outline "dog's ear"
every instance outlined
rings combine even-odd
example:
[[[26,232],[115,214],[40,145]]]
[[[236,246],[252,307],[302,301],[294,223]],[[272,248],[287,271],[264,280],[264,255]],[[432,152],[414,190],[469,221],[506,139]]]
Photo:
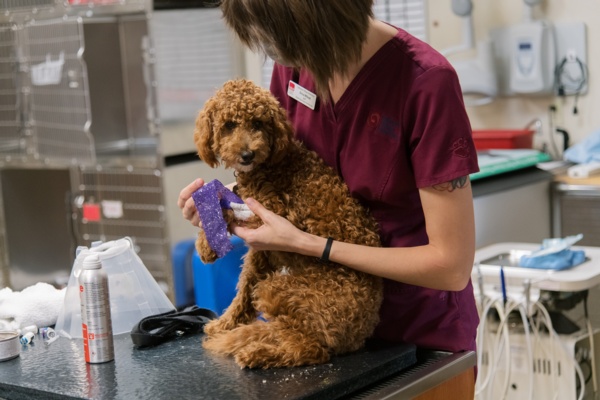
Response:
[[[286,111],[277,103],[272,106],[273,121],[275,132],[275,139],[272,144],[271,161],[273,163],[279,163],[286,155],[288,146],[292,143],[294,132],[293,128],[287,117]]]
[[[210,111],[209,111],[208,104],[199,114],[196,120],[194,135],[194,141],[200,158],[212,168],[218,166],[219,162],[213,150],[213,146],[214,142],[213,137],[213,125]]]

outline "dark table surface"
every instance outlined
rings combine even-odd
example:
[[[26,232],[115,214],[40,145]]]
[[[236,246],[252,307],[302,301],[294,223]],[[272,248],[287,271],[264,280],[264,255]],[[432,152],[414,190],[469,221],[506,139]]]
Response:
[[[122,399],[242,399],[246,400],[283,399],[336,399],[384,379],[408,368],[416,362],[416,348],[412,345],[390,345],[379,343],[371,343],[364,349],[355,353],[333,358],[329,363],[316,366],[262,370],[240,369],[232,359],[207,353],[201,346],[201,335],[188,336],[147,349],[134,349],[130,336],[126,334],[115,336],[115,361],[102,364],[88,364],[84,361],[82,340],[61,338],[48,345],[37,337],[33,344],[22,347],[20,357],[0,363],[0,399]]]

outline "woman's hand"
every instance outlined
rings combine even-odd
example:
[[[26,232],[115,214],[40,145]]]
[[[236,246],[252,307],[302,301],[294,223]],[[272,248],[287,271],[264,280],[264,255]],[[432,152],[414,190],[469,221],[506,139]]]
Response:
[[[177,203],[178,207],[182,210],[182,214],[184,218],[190,221],[193,226],[199,227],[200,221],[192,196],[192,194],[203,186],[205,182],[200,178],[195,180],[183,189],[181,191]]]
[[[256,229],[251,229],[238,224],[231,224],[230,227],[232,233],[241,238],[252,248],[259,251],[269,250],[274,251],[286,251],[290,252],[300,250],[301,241],[306,234],[297,228],[286,219],[268,210],[254,199],[248,198],[245,202],[252,212],[262,220],[263,225]]]

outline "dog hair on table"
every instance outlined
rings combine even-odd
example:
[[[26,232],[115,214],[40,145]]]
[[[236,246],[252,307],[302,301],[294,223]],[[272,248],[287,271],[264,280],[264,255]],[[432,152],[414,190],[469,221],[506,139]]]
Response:
[[[257,251],[250,248],[243,261],[236,296],[221,317],[205,325],[203,346],[211,351],[232,356],[241,367],[260,368],[287,367],[325,363],[333,356],[358,350],[372,334],[379,320],[379,309],[382,299],[382,279],[335,263],[322,263],[319,258],[281,251]],[[207,102],[197,117],[194,138],[199,157],[212,168],[221,164],[235,170],[237,178],[236,193],[243,199],[252,197],[273,212],[285,218],[301,230],[326,238],[330,237],[337,241],[380,247],[378,226],[368,211],[350,195],[348,188],[336,172],[294,138],[294,133],[285,111],[271,93],[249,81],[240,79],[226,82]],[[195,245],[203,263],[214,262],[217,258],[201,229]],[[257,229],[263,222],[254,215],[243,225]],[[224,217],[229,224],[235,218],[230,210],[224,210]]]

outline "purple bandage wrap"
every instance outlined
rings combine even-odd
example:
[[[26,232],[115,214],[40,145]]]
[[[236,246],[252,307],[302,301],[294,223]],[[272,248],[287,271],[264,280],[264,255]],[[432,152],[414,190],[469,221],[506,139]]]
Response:
[[[222,208],[231,209],[230,203],[234,203],[245,204],[238,196],[228,189],[219,180],[214,180],[202,186],[202,187],[192,194],[193,199],[209,245],[219,258],[224,256],[234,248],[229,239],[227,229],[227,225],[223,217]]]

